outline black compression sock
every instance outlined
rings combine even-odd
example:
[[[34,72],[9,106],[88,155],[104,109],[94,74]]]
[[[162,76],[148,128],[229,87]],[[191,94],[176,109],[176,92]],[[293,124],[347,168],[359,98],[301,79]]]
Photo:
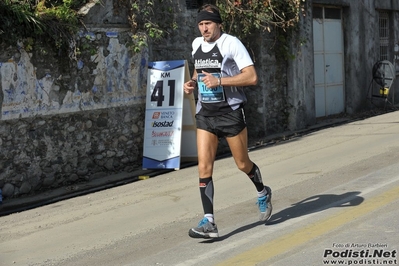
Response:
[[[247,174],[248,176],[251,180],[255,186],[258,192],[260,192],[264,189],[264,185],[263,183],[261,174],[259,169],[255,163],[253,163],[253,166],[250,172]]]
[[[213,214],[214,209],[213,208],[214,187],[213,184],[212,177],[208,177],[210,178],[200,178],[199,180],[199,184],[201,197],[204,213],[205,214]]]

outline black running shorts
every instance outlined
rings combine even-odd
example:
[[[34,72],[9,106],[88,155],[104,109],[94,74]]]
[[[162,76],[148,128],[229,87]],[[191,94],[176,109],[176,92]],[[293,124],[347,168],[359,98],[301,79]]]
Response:
[[[238,109],[223,115],[213,116],[208,116],[196,115],[196,125],[198,129],[202,129],[214,134],[220,138],[225,137],[232,137],[238,135],[246,126],[244,111],[241,107]]]

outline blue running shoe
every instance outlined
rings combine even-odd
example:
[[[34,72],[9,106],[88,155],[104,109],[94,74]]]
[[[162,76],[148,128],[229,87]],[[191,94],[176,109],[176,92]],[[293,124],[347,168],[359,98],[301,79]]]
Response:
[[[210,223],[208,219],[204,217],[199,223],[197,227],[193,228],[190,229],[188,233],[190,237],[195,238],[215,238],[219,237],[218,230],[216,224],[214,224]]]
[[[272,192],[270,187],[266,186],[265,187],[267,191],[267,195],[262,197],[258,198],[257,204],[259,208],[260,213],[259,220],[262,221],[267,221],[271,216],[272,210],[272,206],[271,202]]]

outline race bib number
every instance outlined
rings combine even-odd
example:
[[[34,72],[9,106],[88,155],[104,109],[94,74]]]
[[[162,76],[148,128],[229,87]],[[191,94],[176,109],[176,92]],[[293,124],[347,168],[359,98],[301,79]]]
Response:
[[[201,102],[208,103],[225,101],[225,96],[223,86],[218,86],[214,88],[210,88],[206,87],[206,86],[202,80],[202,79],[205,75],[201,73],[199,73],[197,78],[198,88],[198,92],[200,95]],[[214,77],[220,78],[220,73],[211,73]]]

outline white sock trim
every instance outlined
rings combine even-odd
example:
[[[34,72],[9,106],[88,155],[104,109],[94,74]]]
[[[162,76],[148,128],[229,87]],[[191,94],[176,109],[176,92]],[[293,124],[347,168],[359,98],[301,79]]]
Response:
[[[205,214],[204,217],[208,219],[208,221],[214,224],[214,215],[212,214]]]
[[[261,192],[257,192],[259,198],[267,195],[267,191],[265,187]]]

